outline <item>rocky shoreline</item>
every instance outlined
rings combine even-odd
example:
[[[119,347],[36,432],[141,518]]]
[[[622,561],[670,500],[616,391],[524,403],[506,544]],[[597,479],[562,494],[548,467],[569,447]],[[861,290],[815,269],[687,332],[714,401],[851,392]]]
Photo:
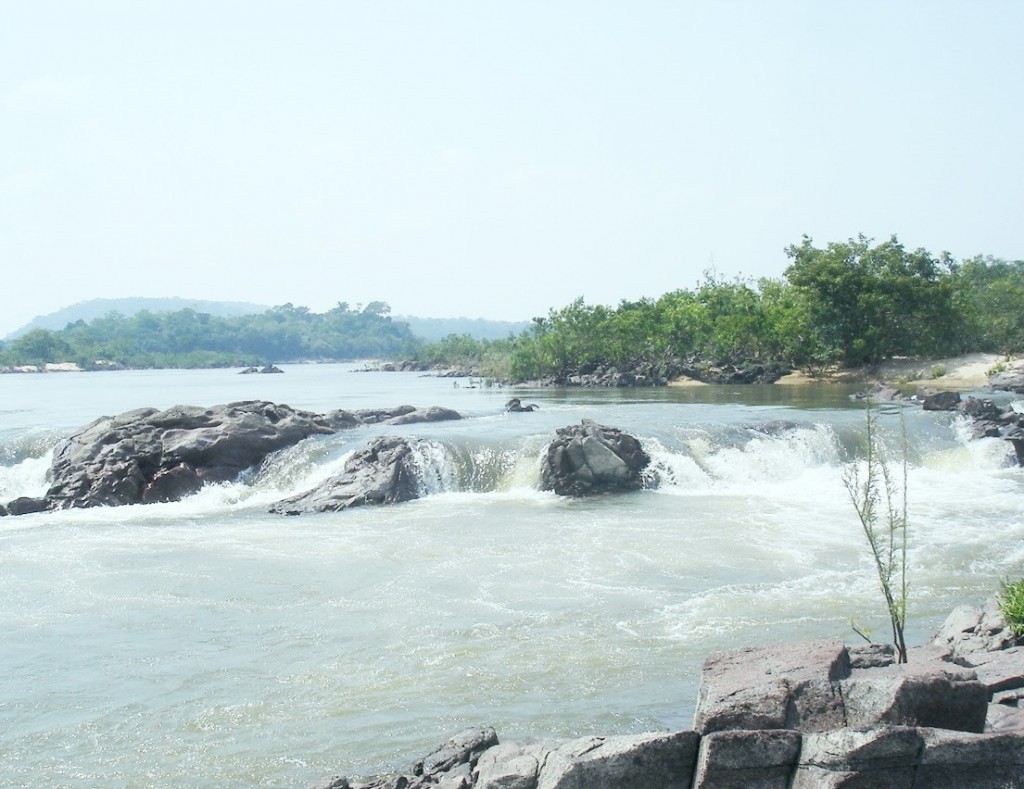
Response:
[[[896,664],[890,645],[870,644],[851,646],[829,639],[737,649],[709,656],[704,665],[693,726],[690,730],[503,743],[492,727],[462,731],[413,764],[409,772],[356,782],[338,774],[313,784],[313,789],[576,789],[595,787],[627,787],[637,789],[775,787],[782,789],[821,787],[969,787],[980,789],[1024,787],[1024,647],[1007,626],[994,600],[979,608],[963,606],[953,611],[929,644],[911,649],[908,664]]]
[[[689,359],[671,358],[659,361],[641,361],[621,367],[609,364],[591,364],[578,367],[562,375],[535,380],[492,379],[479,366],[457,367],[411,360],[385,362],[365,367],[365,371],[416,372],[447,378],[469,378],[503,386],[558,387],[650,387],[695,384],[733,385],[741,384],[874,383],[879,382],[902,386],[927,386],[965,391],[984,389],[1024,392],[1024,358],[1011,359],[993,354],[978,353],[942,359],[894,358],[876,365],[847,369],[831,368],[809,373],[779,362],[745,359],[711,361],[697,358]]]

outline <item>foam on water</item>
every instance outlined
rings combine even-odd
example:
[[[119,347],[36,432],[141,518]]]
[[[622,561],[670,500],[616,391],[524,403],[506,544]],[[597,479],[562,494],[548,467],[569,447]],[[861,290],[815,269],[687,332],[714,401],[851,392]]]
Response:
[[[850,618],[884,633],[885,616],[858,522],[848,503],[842,475],[848,464],[862,462],[862,415],[855,412],[765,410],[727,405],[621,402],[589,392],[585,405],[552,396],[536,414],[489,414],[455,423],[407,428],[427,497],[402,505],[292,518],[270,515],[266,506],[327,479],[375,432],[362,429],[300,443],[233,484],[213,486],[177,503],[0,518],[0,623],[6,638],[0,657],[0,781],[12,784],[123,785],[302,785],[333,772],[363,775],[404,768],[451,732],[482,722],[494,725],[505,740],[688,727],[702,661],[709,652],[774,639],[833,637],[853,639]],[[923,641],[955,604],[980,601],[995,590],[999,577],[1024,575],[1024,469],[1010,467],[1004,441],[970,441],[946,417],[913,412],[906,420],[910,436],[911,641]],[[653,458],[659,489],[577,501],[538,491],[538,459],[556,427],[591,418],[638,434]],[[0,464],[0,484],[17,496],[43,485],[45,451]],[[886,437],[897,435],[896,421],[887,415]],[[489,392],[479,411],[501,396]]]

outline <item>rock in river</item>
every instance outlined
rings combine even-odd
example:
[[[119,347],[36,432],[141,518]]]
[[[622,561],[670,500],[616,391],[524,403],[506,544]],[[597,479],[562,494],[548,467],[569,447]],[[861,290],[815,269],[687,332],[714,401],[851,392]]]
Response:
[[[178,405],[162,411],[151,408],[136,409],[114,417],[102,417],[65,440],[55,451],[50,471],[51,485],[45,497],[48,510],[177,500],[198,490],[204,483],[231,481],[242,471],[261,462],[270,453],[292,445],[311,435],[335,432],[320,415],[265,401],[243,401],[207,408]]]
[[[271,512],[290,515],[318,512],[338,511],[361,505],[398,503],[419,497],[419,485],[410,444],[403,438],[383,436],[375,439],[348,460],[341,474],[331,478],[313,490],[277,503],[271,507]]]
[[[558,429],[556,439],[549,444],[542,462],[541,475],[541,487],[560,495],[581,496],[616,491],[636,490],[643,486],[642,473],[651,460],[636,438],[615,428],[602,426],[590,420],[583,420],[582,424]]]

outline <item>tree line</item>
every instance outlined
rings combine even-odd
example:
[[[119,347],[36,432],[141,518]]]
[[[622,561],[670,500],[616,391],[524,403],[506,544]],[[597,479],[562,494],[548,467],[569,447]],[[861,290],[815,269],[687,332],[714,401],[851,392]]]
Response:
[[[641,368],[669,373],[692,361],[745,364],[764,361],[796,369],[821,370],[834,365],[849,367],[874,364],[894,356],[940,357],[979,351],[1007,354],[1024,352],[1024,263],[981,256],[957,262],[946,253],[935,255],[923,249],[907,250],[895,236],[879,244],[860,237],[819,247],[808,236],[786,250],[790,262],[782,278],[726,279],[708,271],[696,288],[676,290],[652,300],[624,301],[614,308],[577,301],[537,319],[521,335],[498,341],[478,341],[456,335],[418,349],[416,359],[426,364],[447,363],[474,367],[484,375],[515,380],[550,378],[559,382],[598,367],[613,366],[621,370]]]
[[[324,313],[312,313],[308,308],[285,304],[258,314],[222,318],[188,309],[160,314],[144,310],[128,317],[115,312],[89,322],[79,320],[58,331],[35,329],[0,347],[0,365],[15,366],[75,361],[84,369],[111,366],[135,368],[195,368],[256,365],[291,360],[343,360],[390,357],[416,345],[416,341],[407,324],[391,320],[388,305],[378,301],[363,307],[350,307],[345,301]]]
[[[169,313],[140,312],[130,318],[116,313],[89,322],[77,321],[58,331],[37,329],[0,346],[0,365],[9,366],[75,361],[86,370],[109,364],[128,367],[202,367],[248,365],[297,360],[410,359],[424,366],[441,365],[469,367],[486,376],[507,380],[562,379],[599,367],[643,368],[667,373],[695,360],[713,363],[775,363],[799,370],[872,364],[897,355],[938,357],[976,351],[1007,354],[1024,352],[1024,262],[981,257],[959,261],[921,249],[907,250],[895,236],[879,244],[860,236],[819,247],[808,236],[786,250],[790,262],[781,278],[729,279],[707,271],[698,286],[608,307],[578,300],[534,319],[526,330],[502,339],[479,339],[454,333],[437,342],[418,341],[406,323],[391,319],[389,306],[381,301],[354,308],[343,302],[322,314],[288,304],[255,315],[217,317],[187,309]]]

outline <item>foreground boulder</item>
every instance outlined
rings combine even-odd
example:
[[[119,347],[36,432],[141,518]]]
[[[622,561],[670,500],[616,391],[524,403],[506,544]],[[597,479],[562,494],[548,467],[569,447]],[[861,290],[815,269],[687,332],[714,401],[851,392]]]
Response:
[[[329,479],[313,490],[277,503],[270,508],[271,512],[289,515],[336,511],[364,505],[397,503],[418,498],[420,491],[412,448],[407,440],[396,437],[378,437],[353,455],[346,463],[342,473]]]
[[[557,438],[547,447],[541,466],[541,488],[560,495],[580,496],[619,491],[637,490],[643,486],[642,473],[651,460],[636,438],[615,428],[601,426],[590,420],[583,420],[582,425],[557,429]]]
[[[827,640],[744,648],[712,655],[705,661],[693,728],[702,733],[733,729],[790,729],[805,732],[822,732],[845,728],[866,728],[882,724],[933,727],[974,732],[984,731],[990,693],[972,669],[946,661],[943,655],[918,652],[910,663],[900,665],[872,659],[866,669],[855,668],[848,648],[839,641]]]

